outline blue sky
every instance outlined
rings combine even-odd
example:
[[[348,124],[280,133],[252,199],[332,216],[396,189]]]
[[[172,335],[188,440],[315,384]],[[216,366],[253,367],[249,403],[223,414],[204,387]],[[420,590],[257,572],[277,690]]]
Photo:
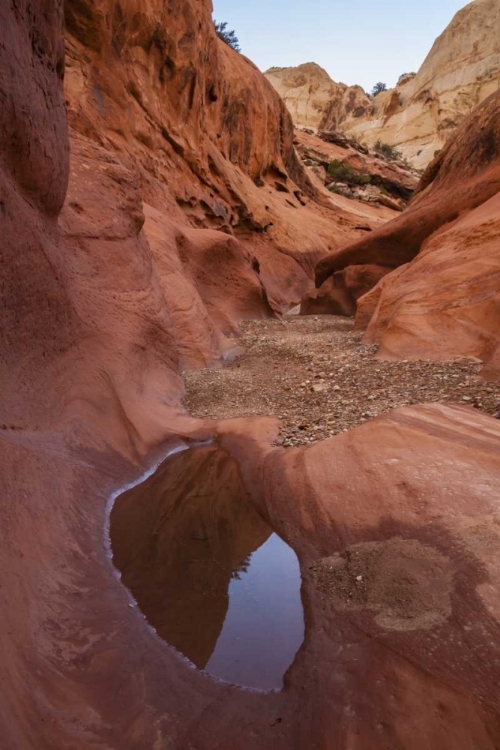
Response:
[[[294,66],[304,62],[316,62],[327,70],[333,79],[350,85],[359,84],[369,91],[378,80],[393,86],[400,74],[418,70],[435,39],[446,27],[456,12],[467,4],[466,0],[213,0],[215,18],[219,21],[228,21],[228,28],[235,29],[244,53],[262,70],[275,66]]]

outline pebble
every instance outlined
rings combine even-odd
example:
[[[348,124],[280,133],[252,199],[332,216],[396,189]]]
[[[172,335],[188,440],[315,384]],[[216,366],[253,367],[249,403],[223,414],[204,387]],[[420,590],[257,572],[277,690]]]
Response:
[[[353,320],[334,316],[306,317],[294,316],[288,319],[286,329],[276,320],[253,321],[242,324],[243,333],[239,343],[245,351],[238,361],[219,369],[202,369],[185,372],[183,376],[186,388],[185,406],[193,416],[220,419],[258,415],[281,415],[282,428],[280,438],[284,446],[298,447],[343,433],[373,417],[382,415],[404,405],[424,403],[468,404],[500,419],[500,383],[482,381],[479,376],[481,364],[468,358],[445,362],[409,361],[385,361],[375,359],[377,346],[364,346],[361,342],[362,334],[353,330]]]

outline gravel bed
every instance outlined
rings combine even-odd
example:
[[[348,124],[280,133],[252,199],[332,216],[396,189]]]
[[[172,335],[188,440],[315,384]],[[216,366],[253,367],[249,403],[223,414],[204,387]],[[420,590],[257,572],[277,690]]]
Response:
[[[416,361],[383,361],[375,358],[377,347],[361,345],[362,334],[353,330],[353,319],[331,316],[303,317],[291,316],[278,320],[251,321],[244,324],[239,343],[246,353],[224,368],[189,371],[184,374],[186,390],[185,404],[192,416],[217,419],[259,415],[273,415],[282,421],[282,431],[277,443],[286,446],[306,445],[346,431],[372,418],[404,405],[433,402],[469,405],[500,419],[500,382],[486,382],[478,376],[482,365],[472,358],[440,362]]]

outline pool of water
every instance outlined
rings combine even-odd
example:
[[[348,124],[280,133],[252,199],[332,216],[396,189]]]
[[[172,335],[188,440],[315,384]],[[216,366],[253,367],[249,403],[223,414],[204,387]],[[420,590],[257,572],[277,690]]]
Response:
[[[199,669],[219,679],[239,686],[265,690],[281,689],[285,673],[292,663],[304,637],[304,619],[300,592],[301,584],[300,568],[296,554],[269,526],[254,508],[245,491],[236,463],[224,451],[212,446],[204,446],[171,456],[144,482],[118,497],[111,513],[110,532],[114,563],[121,573],[122,582],[129,588],[148,621],[163,639],[183,654]]]
[[[229,587],[229,604],[223,626],[213,652],[205,668],[207,672],[223,680],[240,685],[263,689],[281,689],[284,676],[304,638],[304,626],[300,596],[300,567],[294,551],[276,534],[272,533],[266,542],[250,556],[247,569],[231,580]]]

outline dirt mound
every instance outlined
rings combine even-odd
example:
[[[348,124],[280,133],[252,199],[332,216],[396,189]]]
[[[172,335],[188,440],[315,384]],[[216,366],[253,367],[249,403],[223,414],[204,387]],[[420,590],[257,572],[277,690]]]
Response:
[[[377,613],[375,621],[381,628],[398,631],[428,629],[441,624],[451,615],[451,598],[453,573],[451,561],[436,550],[423,545],[417,540],[392,539],[384,542],[372,542],[355,545],[342,553],[323,559],[313,567],[317,577],[317,585],[320,591],[333,599],[338,607],[345,610],[371,610]]]

